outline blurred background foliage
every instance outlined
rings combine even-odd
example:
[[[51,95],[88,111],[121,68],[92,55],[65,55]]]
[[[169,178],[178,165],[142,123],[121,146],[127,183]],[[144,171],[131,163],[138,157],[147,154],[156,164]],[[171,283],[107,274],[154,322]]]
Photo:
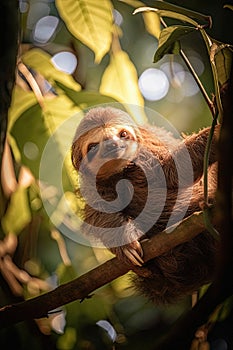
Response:
[[[8,132],[1,174],[1,196],[0,257],[1,281],[0,294],[1,306],[36,296],[78,276],[110,258],[111,254],[103,249],[92,248],[85,244],[77,234],[79,224],[72,222],[70,211],[77,213],[83,204],[77,201],[75,195],[77,177],[72,168],[69,151],[75,129],[83,115],[82,111],[91,106],[107,103],[123,103],[138,123],[155,122],[154,115],[161,115],[179,131],[190,132],[211,124],[212,115],[193,77],[179,55],[165,55],[158,62],[153,63],[161,27],[158,15],[152,11],[133,15],[134,9],[143,6],[154,6],[154,1],[122,0],[83,1],[65,0],[19,0],[20,36],[17,76],[9,116]],[[183,311],[190,307],[189,299],[172,306],[157,307],[136,294],[131,285],[131,278],[129,273],[98,290],[91,298],[81,302],[77,301],[51,313],[48,318],[22,323],[0,332],[1,346],[7,349],[102,349],[152,349],[157,337],[166,330]],[[221,1],[202,1],[196,0],[191,3],[182,0],[169,2],[212,16],[214,26],[205,30],[216,39],[226,43],[231,41],[232,21],[229,8],[224,10]],[[215,89],[207,50],[202,38],[196,30],[181,38],[182,47],[210,97]],[[146,116],[143,105],[153,111]],[[167,24],[180,23],[174,19],[168,19]]]

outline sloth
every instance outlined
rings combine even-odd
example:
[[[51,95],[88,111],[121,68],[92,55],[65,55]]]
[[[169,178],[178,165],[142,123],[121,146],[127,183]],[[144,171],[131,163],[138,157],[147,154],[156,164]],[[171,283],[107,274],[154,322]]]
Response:
[[[125,111],[110,107],[98,107],[89,110],[81,121],[76,131],[71,151],[72,162],[79,175],[79,184],[78,195],[84,199],[83,223],[81,229],[84,235],[92,242],[99,242],[110,250],[124,263],[134,265],[136,274],[133,278],[136,288],[157,304],[166,303],[173,303],[185,296],[191,294],[205,284],[210,282],[213,277],[217,244],[212,235],[207,230],[201,233],[193,239],[176,247],[156,258],[144,263],[141,241],[177,224],[184,218],[201,209],[204,201],[203,186],[203,159],[210,128],[205,128],[198,132],[179,139],[162,127],[137,125]],[[208,196],[209,203],[214,203],[217,179],[217,147],[219,126],[216,125],[209,156],[208,177]]]

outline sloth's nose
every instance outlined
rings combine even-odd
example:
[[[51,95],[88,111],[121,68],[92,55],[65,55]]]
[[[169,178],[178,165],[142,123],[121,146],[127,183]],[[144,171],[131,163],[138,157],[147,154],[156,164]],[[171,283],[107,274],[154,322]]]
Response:
[[[107,140],[104,142],[103,149],[104,156],[107,156],[112,153],[113,154],[121,149],[124,149],[125,147],[124,141],[123,143],[122,140],[118,139],[120,140]]]
[[[114,150],[119,147],[119,142],[114,140],[108,140],[107,142],[106,140],[105,146],[105,150],[110,151]]]

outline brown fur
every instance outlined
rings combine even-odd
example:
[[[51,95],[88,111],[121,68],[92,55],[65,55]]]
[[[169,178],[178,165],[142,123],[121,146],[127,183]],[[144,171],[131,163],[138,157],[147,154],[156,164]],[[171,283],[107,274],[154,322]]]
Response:
[[[161,128],[136,126],[125,112],[111,108],[97,108],[89,111],[79,125],[72,147],[72,159],[74,166],[80,173],[81,193],[87,203],[84,211],[85,221],[83,228],[85,235],[97,238],[123,261],[127,261],[123,247],[138,250],[137,242],[146,237],[150,237],[166,228],[168,223],[174,223],[196,211],[200,210],[200,204],[203,200],[203,156],[210,128],[203,129],[199,133],[186,137],[180,142],[171,135]],[[138,269],[140,274],[135,278],[135,284],[144,294],[157,303],[174,302],[181,297],[191,293],[202,285],[210,281],[213,275],[216,249],[216,243],[210,234],[205,231],[192,240],[175,248],[163,255],[148,262]],[[96,159],[90,161],[84,160],[87,153],[87,143],[92,143],[92,135],[101,142],[111,139],[111,127],[121,131],[124,125],[132,130],[127,143],[127,152],[131,155],[122,161],[117,158],[106,162],[100,170],[93,182],[93,165],[101,155],[99,150]],[[217,133],[216,129],[211,149],[209,163],[209,200],[213,203],[216,186],[216,153]],[[185,149],[190,154],[193,176],[192,182],[186,173],[189,166],[188,159],[185,155]],[[120,203],[125,203],[131,195],[131,202],[119,210],[115,201],[119,197]],[[129,180],[119,191],[117,195],[117,183],[123,179]],[[112,201],[112,212],[106,212],[106,201],[110,206]],[[154,216],[156,219],[152,225],[147,226]],[[138,216],[143,211],[143,218],[137,221]],[[164,202],[161,214],[158,206]],[[164,186],[166,186],[166,194],[164,199]],[[99,193],[95,194],[95,185]],[[149,207],[144,206],[149,200]],[[138,146],[136,150],[134,140]],[[177,171],[179,167],[179,177]]]

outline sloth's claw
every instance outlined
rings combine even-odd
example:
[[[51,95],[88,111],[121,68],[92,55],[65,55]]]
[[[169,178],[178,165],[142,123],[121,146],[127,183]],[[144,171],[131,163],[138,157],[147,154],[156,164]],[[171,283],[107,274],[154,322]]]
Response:
[[[116,255],[118,259],[127,264],[131,263],[132,264],[136,266],[140,266],[141,267],[144,263],[143,258],[142,260],[143,252],[141,245],[138,241],[137,242],[136,240],[132,242],[123,246],[115,247],[116,248],[111,248],[111,251]]]
[[[144,262],[142,258],[143,254],[143,251],[141,245],[138,241],[133,241],[133,242],[123,247],[122,250],[125,256],[129,259],[131,263],[138,266],[142,266],[142,265]]]
[[[123,248],[123,252],[128,259],[135,265],[139,266],[143,266],[142,265],[144,262],[140,255],[139,255],[137,251],[131,248]]]

